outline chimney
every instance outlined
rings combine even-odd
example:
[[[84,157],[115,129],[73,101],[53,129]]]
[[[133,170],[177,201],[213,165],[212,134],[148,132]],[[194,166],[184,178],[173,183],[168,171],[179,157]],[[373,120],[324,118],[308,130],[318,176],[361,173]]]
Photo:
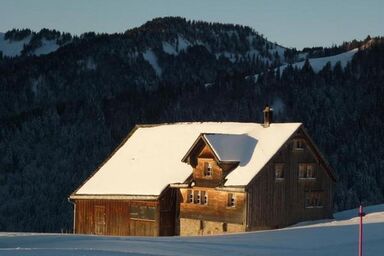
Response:
[[[265,128],[269,127],[272,122],[273,118],[273,109],[267,105],[266,105],[263,111],[264,120],[263,127]]]

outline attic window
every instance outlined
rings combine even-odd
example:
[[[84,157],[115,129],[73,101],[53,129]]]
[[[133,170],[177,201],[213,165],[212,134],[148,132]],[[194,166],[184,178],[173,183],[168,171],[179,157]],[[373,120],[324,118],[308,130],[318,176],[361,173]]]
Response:
[[[300,163],[299,166],[299,179],[315,179],[315,171],[314,164],[310,163]]]
[[[212,175],[212,164],[208,162],[205,162],[204,165],[204,176],[207,177],[211,177]]]
[[[284,164],[280,163],[276,164],[275,165],[274,167],[275,171],[275,180],[284,180]]]
[[[236,205],[236,199],[234,194],[232,193],[228,193],[228,197],[227,204],[228,207],[235,207]]]
[[[305,208],[321,208],[323,207],[322,200],[322,192],[316,191],[318,192],[306,192],[305,195]]]
[[[293,147],[294,150],[299,151],[304,150],[304,140],[302,139],[296,139],[292,142],[294,142]]]

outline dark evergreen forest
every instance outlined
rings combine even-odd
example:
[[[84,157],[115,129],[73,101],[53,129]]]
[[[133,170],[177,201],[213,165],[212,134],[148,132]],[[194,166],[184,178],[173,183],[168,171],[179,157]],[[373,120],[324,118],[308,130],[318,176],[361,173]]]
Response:
[[[283,58],[272,51],[277,46],[249,28],[241,26],[189,21],[181,18],[164,18],[151,21],[138,28],[111,35],[88,33],[78,37],[66,36],[65,44],[53,53],[38,57],[25,53],[20,57],[10,58],[0,55],[0,181],[0,231],[27,231],[50,232],[70,231],[72,226],[72,206],[66,199],[114,149],[136,124],[199,121],[224,121],[261,122],[261,110],[266,103],[275,107],[275,122],[303,122],[309,133],[338,175],[338,181],[335,193],[335,210],[341,210],[357,206],[361,202],[366,205],[384,202],[384,38],[369,38],[363,42],[350,42],[334,48],[306,49],[312,56],[326,56],[341,52],[355,46],[361,49],[344,69],[340,64],[333,67],[328,63],[319,73],[314,73],[308,62],[302,69],[286,68],[282,73],[274,68],[280,64],[293,61],[298,58],[296,49],[286,49]],[[176,42],[180,39],[179,35],[193,43],[176,55],[168,54],[162,50],[161,41]],[[143,53],[150,48],[155,53],[162,72],[160,76],[145,59]],[[251,49],[257,50],[260,55],[251,57],[245,53]],[[219,53],[228,52],[235,56],[232,61]],[[260,73],[257,82],[248,77],[256,73]],[[16,31],[7,36],[18,37]]]

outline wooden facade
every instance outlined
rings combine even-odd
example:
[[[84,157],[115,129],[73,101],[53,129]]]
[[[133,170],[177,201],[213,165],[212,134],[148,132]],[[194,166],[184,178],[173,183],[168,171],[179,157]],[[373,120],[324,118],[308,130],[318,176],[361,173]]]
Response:
[[[285,141],[279,149],[248,183],[240,186],[226,186],[226,177],[239,166],[240,162],[232,160],[220,160],[212,147],[202,134],[198,138],[181,161],[191,165],[191,175],[184,182],[171,184],[158,196],[148,197],[137,195],[130,196],[116,195],[103,196],[97,195],[89,195],[83,196],[74,194],[70,197],[74,205],[74,232],[80,234],[132,236],[210,235],[231,232],[238,232],[285,227],[301,221],[314,220],[332,217],[333,207],[333,187],[336,180],[332,171],[304,129],[301,124],[298,129]],[[265,129],[270,129],[269,125],[264,124]]]
[[[332,205],[334,178],[322,163],[321,158],[318,154],[315,147],[305,134],[303,130],[299,130],[291,139],[287,141],[279,151],[259,173],[254,178],[246,188],[248,196],[247,225],[247,230],[253,230],[277,228],[284,227],[302,221],[331,218],[333,210]],[[311,176],[305,177],[300,177],[300,165],[313,166],[313,172]],[[283,175],[277,178],[276,171],[281,165],[283,168]],[[300,143],[300,147],[297,147],[297,143]],[[315,199],[310,197],[315,195]],[[311,203],[311,199],[316,201]]]
[[[118,197],[111,196],[107,199],[95,199],[91,198],[73,199],[74,207],[74,233],[81,234],[112,235],[125,236],[171,236],[176,234],[177,230],[175,226],[176,215],[178,212],[178,204],[175,203],[179,193],[177,189],[168,188],[164,192],[158,199],[147,200],[117,199]]]
[[[280,148],[280,149],[258,173],[247,186],[229,187],[222,186],[225,182],[225,176],[238,166],[236,162],[230,163],[226,162],[222,163],[218,160],[213,151],[203,139],[198,140],[189,154],[188,159],[193,168],[193,176],[194,186],[181,189],[180,214],[181,222],[180,235],[198,235],[280,228],[302,221],[331,218],[333,210],[332,206],[333,188],[335,178],[315,146],[302,127]],[[211,223],[208,228],[205,222]],[[227,229],[231,225],[236,228]],[[207,172],[207,166],[211,169]]]

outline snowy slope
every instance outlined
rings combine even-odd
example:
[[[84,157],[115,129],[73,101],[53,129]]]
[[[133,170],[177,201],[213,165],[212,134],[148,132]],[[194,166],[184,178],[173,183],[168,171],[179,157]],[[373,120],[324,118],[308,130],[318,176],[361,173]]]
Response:
[[[50,40],[42,39],[42,43],[41,47],[37,48],[34,52],[33,54],[37,56],[48,54],[55,51],[60,47],[56,42],[56,40]]]
[[[143,57],[153,68],[154,69],[157,76],[161,76],[162,72],[162,70],[159,64],[158,63],[157,57],[155,53],[150,49],[148,49],[143,53]]]
[[[323,69],[325,65],[329,62],[332,68],[333,68],[339,61],[342,68],[345,68],[347,64],[351,61],[354,55],[358,52],[358,48],[356,48],[349,51],[339,54],[331,56],[324,57],[318,58],[309,58],[308,60],[313,70],[313,71],[317,73]],[[291,64],[293,68],[295,68],[302,69],[305,63],[305,61],[302,61]],[[281,76],[283,72],[289,65],[290,64],[284,64],[275,69],[275,73],[279,68],[280,72]],[[260,74],[255,74],[257,75],[245,77],[248,78],[253,77],[253,78],[256,82]],[[304,57],[307,55],[300,52],[299,56]]]
[[[0,51],[3,52],[3,55],[9,57],[15,57],[20,55],[24,47],[24,45],[27,45],[30,41],[32,36],[28,36],[22,40],[16,41],[5,40],[4,37],[5,33],[0,33]],[[56,42],[56,40],[47,40],[43,38],[41,42],[42,42],[42,45],[38,48],[34,50],[32,54],[38,56],[51,53],[52,52],[56,51],[59,47],[59,46]]]
[[[204,237],[161,237],[157,238],[141,237],[108,237],[76,235],[42,234],[0,233],[0,255],[4,256],[17,255],[43,256],[48,255],[66,256],[71,255],[96,255],[100,256],[115,255],[138,255],[189,256],[198,255],[202,256],[243,255],[267,255],[302,256],[306,255],[317,256],[322,255],[326,256],[333,255],[344,256],[357,255],[358,219],[356,219],[357,209],[336,214],[336,218],[340,218],[343,220],[331,220],[324,223],[276,230],[227,235]],[[366,208],[368,214],[365,218],[365,226],[364,255],[369,256],[383,255],[384,245],[384,205]]]
[[[4,33],[0,33],[0,51],[2,51],[4,56],[13,57],[20,55],[21,52],[24,46],[24,44],[28,44],[31,38],[31,36],[29,36],[19,41],[15,41],[5,40],[4,38],[5,34]]]
[[[323,67],[330,61],[331,67],[335,66],[337,62],[340,62],[342,68],[345,68],[347,64],[351,61],[353,57],[358,50],[358,48],[354,49],[337,55],[325,57],[317,58],[312,58],[308,59],[311,66],[316,73],[322,70]],[[301,61],[293,64],[291,65],[295,68],[301,69],[304,65],[305,61]],[[280,72],[281,72],[288,66],[287,64],[285,65],[280,66]]]
[[[193,45],[192,43],[185,39],[182,35],[178,35],[177,41],[175,42],[164,42],[162,43],[163,49],[164,52],[171,55],[178,55],[181,51],[185,51],[188,47]],[[200,44],[202,43],[196,42],[196,44]]]

